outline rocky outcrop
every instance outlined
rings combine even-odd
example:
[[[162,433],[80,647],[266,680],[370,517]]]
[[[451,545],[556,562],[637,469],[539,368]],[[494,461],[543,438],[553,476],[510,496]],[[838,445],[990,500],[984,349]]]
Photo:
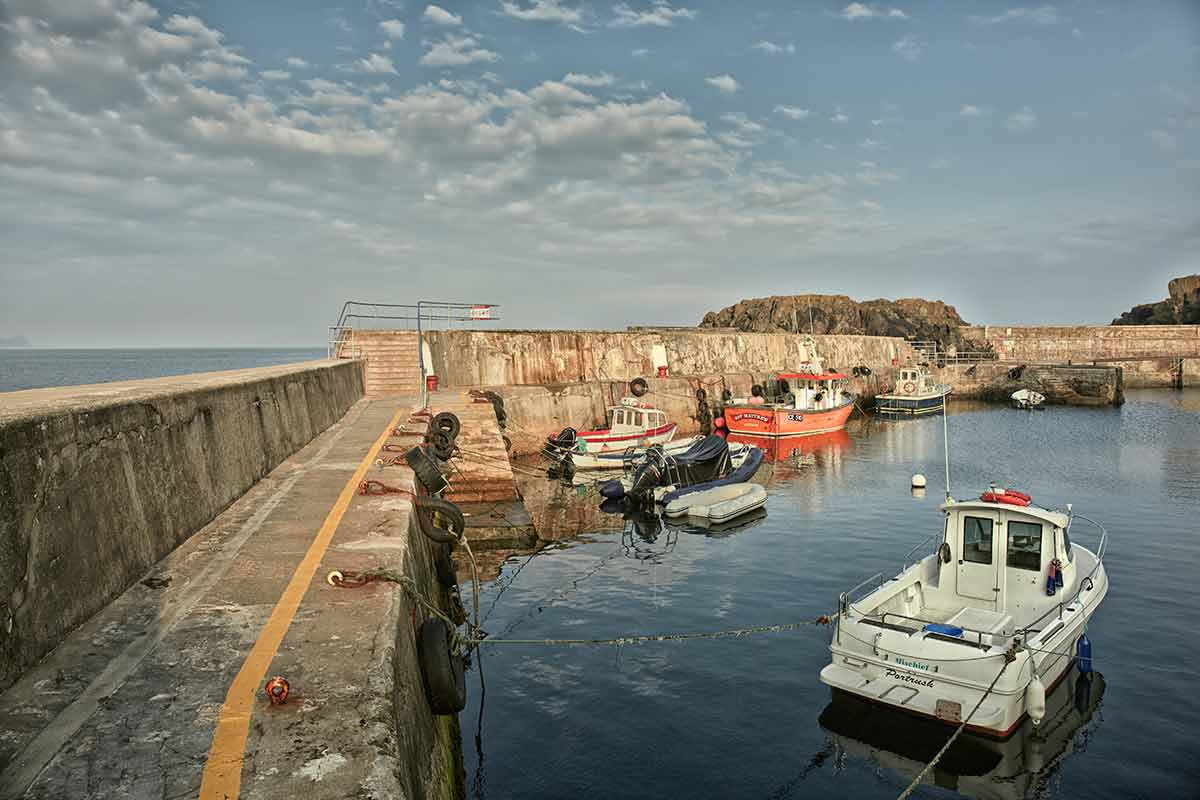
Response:
[[[831,334],[856,334],[903,337],[912,340],[935,340],[946,346],[955,346],[962,350],[965,343],[959,328],[966,325],[953,306],[937,301],[914,299],[856,301],[845,295],[823,295],[807,294],[750,299],[705,315],[700,327],[729,328],[752,332],[781,332]]]
[[[1200,324],[1200,275],[1192,275],[1173,279],[1168,284],[1169,297],[1165,300],[1157,303],[1137,305],[1113,321],[1112,325],[1158,325],[1181,324]]]

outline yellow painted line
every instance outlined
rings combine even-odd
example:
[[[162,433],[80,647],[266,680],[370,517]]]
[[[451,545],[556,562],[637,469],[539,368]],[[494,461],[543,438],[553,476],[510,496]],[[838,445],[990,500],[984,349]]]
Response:
[[[357,490],[380,450],[404,413],[403,408],[395,414],[343,489],[297,568],[229,688],[219,716],[204,771],[199,797],[205,799],[234,800],[239,797],[242,767],[249,723],[256,701],[260,685],[291,623],[336,530]]]

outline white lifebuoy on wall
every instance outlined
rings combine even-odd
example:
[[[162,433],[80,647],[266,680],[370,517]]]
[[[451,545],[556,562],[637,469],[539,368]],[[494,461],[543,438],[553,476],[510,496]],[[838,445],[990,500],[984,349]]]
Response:
[[[903,388],[905,392],[910,394],[914,392],[916,388],[915,383],[911,381],[904,383]]]

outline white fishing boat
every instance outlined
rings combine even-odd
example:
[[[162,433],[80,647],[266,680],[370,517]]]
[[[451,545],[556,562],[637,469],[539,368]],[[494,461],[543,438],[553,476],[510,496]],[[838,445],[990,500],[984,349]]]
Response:
[[[672,440],[677,430],[677,424],[667,421],[665,413],[636,398],[625,397],[618,406],[610,407],[607,411],[608,428],[580,431],[573,428],[565,428],[558,435],[548,437],[543,453],[556,460],[568,453],[591,454],[623,452],[632,447],[644,448],[656,444],[664,444]]]
[[[877,413],[887,416],[916,416],[944,411],[946,396],[952,392],[952,385],[935,383],[927,369],[916,367],[900,369],[894,391],[887,394],[878,395],[875,399]]]
[[[725,485],[683,495],[666,504],[664,511],[665,515],[672,518],[686,516],[718,523],[727,522],[762,507],[766,503],[767,493],[763,485],[752,483],[741,483]]]
[[[830,663],[821,671],[821,680],[834,689],[901,710],[956,724],[969,719],[968,730],[1005,739],[1028,717],[1037,725],[1046,712],[1046,696],[1077,660],[1081,670],[1091,669],[1091,645],[1083,631],[1109,589],[1103,559],[1106,537],[1103,527],[1079,515],[1034,506],[1027,494],[993,488],[978,499],[959,501],[949,497],[941,508],[944,518],[938,532],[921,544],[940,539],[934,552],[887,579],[880,573],[840,596]],[[1095,527],[1099,542],[1094,552],[1071,540],[1080,521]]]
[[[1046,399],[1044,395],[1030,389],[1021,389],[1011,394],[1011,399],[1015,407],[1022,409],[1029,410],[1040,408]]]
[[[613,449],[590,452],[583,440],[579,440],[576,446],[566,453],[577,471],[589,470],[623,469],[629,462],[644,456],[648,445],[632,445],[622,450]],[[705,437],[698,435],[689,438],[668,442],[661,445],[665,455],[674,455],[684,452]],[[580,477],[579,481],[592,480],[595,476],[591,478]]]

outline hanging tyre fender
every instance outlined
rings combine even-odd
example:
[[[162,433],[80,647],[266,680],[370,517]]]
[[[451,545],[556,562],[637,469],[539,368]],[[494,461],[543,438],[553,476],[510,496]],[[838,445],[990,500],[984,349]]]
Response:
[[[433,417],[430,423],[430,431],[441,431],[446,434],[451,441],[457,438],[461,429],[461,424],[456,415],[450,412],[440,412]]]
[[[722,391],[722,402],[727,403],[733,399],[733,392],[727,388]]]
[[[443,461],[448,461],[453,457],[455,448],[453,440],[446,431],[433,429],[426,436],[426,443],[430,451],[434,456]]]
[[[427,620],[420,627],[417,638],[417,650],[427,698],[432,712],[436,715],[454,714],[465,708],[466,700],[465,669],[463,655],[453,653],[449,626],[441,619],[435,617]]]
[[[631,393],[634,397],[642,397],[650,390],[648,384],[644,378],[639,377],[630,381],[628,385]]]
[[[697,400],[702,403],[706,400],[707,396],[707,391],[703,388],[698,388],[695,392],[695,396]]]
[[[461,508],[447,500],[436,498],[418,497],[413,500],[413,504],[421,510],[435,512],[446,519],[450,535],[457,541],[467,529],[467,517],[463,515]]]
[[[434,562],[438,580],[442,586],[448,588],[457,587],[457,578],[451,558],[451,546],[447,544],[434,544]]]
[[[430,455],[421,447],[413,447],[405,453],[405,459],[414,472],[416,478],[429,494],[435,494],[447,488],[448,484]]]

